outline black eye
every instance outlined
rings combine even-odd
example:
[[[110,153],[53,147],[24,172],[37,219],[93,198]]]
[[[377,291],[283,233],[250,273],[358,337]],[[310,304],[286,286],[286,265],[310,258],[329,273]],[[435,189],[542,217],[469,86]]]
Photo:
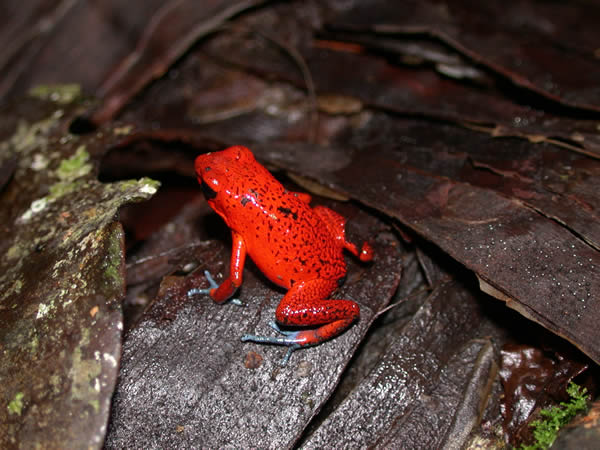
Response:
[[[206,182],[202,181],[201,186],[201,188],[207,200],[213,199],[217,196],[217,192],[212,189]]]

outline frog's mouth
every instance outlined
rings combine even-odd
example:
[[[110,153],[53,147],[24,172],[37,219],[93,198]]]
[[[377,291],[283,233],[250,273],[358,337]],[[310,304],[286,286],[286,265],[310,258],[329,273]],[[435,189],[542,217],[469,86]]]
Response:
[[[201,183],[201,188],[203,192],[205,197],[207,200],[211,200],[215,198],[217,196],[217,192],[210,187],[203,179]]]

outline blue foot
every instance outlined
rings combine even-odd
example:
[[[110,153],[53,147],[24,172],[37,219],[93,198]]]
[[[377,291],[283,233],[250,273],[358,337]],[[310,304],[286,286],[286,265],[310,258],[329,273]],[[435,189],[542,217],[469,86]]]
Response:
[[[276,331],[284,337],[270,336],[259,336],[247,334],[241,337],[241,341],[246,342],[254,342],[264,344],[283,345],[288,347],[288,350],[285,356],[282,360],[280,364],[282,367],[287,365],[292,353],[296,350],[302,347],[302,345],[298,343],[296,339],[299,332],[297,331],[287,331],[281,330],[275,322],[270,322],[269,325]]]
[[[209,271],[205,270],[204,274],[210,286],[209,288],[199,289],[201,288],[196,288],[190,289],[187,293],[187,297],[191,297],[195,295],[208,295],[212,289],[214,289],[218,288],[218,285],[212,277]]]
[[[197,295],[209,295],[212,289],[217,289],[219,286],[213,278],[208,270],[204,270],[204,274],[206,278],[209,283],[210,288],[199,289],[201,288],[195,288],[188,290],[187,294],[188,298]],[[240,306],[244,306],[240,299],[234,298],[228,300],[233,304]]]

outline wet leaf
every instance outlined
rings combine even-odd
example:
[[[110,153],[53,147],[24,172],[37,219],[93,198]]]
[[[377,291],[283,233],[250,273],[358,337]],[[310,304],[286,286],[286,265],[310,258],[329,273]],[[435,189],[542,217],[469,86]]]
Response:
[[[460,284],[448,281],[437,289],[393,340],[386,352],[372,371],[324,421],[321,425],[302,445],[306,448],[321,448],[335,446],[363,447],[368,446],[391,447],[401,446],[434,448],[449,445],[460,447],[466,442],[467,435],[475,424],[487,397],[490,381],[495,375],[494,353],[488,341],[471,341],[480,334],[477,327],[471,325],[484,322],[479,302]]]
[[[392,149],[396,160],[406,166],[422,171],[495,191],[507,197],[516,199],[549,218],[555,219],[566,226],[595,248],[600,249],[600,227],[597,226],[600,208],[600,198],[597,194],[600,190],[600,162],[585,156],[573,154],[550,144],[534,144],[520,139],[494,138],[452,126],[420,120],[395,119],[382,115],[376,115],[355,132],[347,134],[338,142],[340,146],[377,148],[386,147]],[[386,134],[377,134],[382,128],[386,130]]]
[[[7,3],[5,12],[11,19],[9,31],[0,37],[4,49],[0,57],[0,66],[4,74],[0,87],[0,97],[23,95],[35,86],[76,81],[85,91],[104,100],[93,109],[92,119],[97,125],[106,122],[146,85],[166,72],[172,64],[200,38],[216,30],[229,18],[248,8],[261,4],[265,0],[241,0],[234,2],[215,1],[199,5],[193,1],[149,1],[139,4],[117,1],[89,8],[82,3],[72,0],[56,2],[35,1],[25,9],[21,3],[12,0]],[[65,42],[69,43],[65,52]]]
[[[65,18],[77,3],[76,1],[68,0],[59,1],[35,0],[28,3],[26,8],[22,2],[9,0],[3,3],[4,10],[2,28],[5,32],[0,37],[0,45],[3,50],[0,54],[0,68],[3,74],[2,80],[0,80],[0,99],[10,94],[24,95],[26,91],[16,92],[15,86],[22,82],[22,78],[28,78],[34,73],[26,73],[30,65],[36,66],[38,73],[44,69],[43,57],[40,58],[40,50],[44,45],[44,41],[62,24]],[[57,65],[59,71],[63,69],[62,65]],[[64,79],[60,80],[55,79],[54,82],[64,82]],[[30,85],[39,84],[39,80]],[[72,65],[69,69],[73,69]]]
[[[600,64],[594,56],[597,46],[591,33],[579,31],[579,26],[589,30],[600,17],[600,9],[595,5],[588,5],[584,8],[576,4],[524,2],[507,9],[504,3],[498,1],[475,5],[469,2],[441,2],[436,0],[425,2],[413,1],[405,2],[402,9],[384,1],[371,1],[368,5],[362,4],[336,19],[335,23],[339,28],[366,29],[383,33],[420,34],[432,36],[440,39],[476,62],[485,65],[507,77],[515,84],[570,106],[600,110],[600,97],[595,76]]]
[[[161,77],[177,59],[183,55],[198,39],[219,29],[228,18],[248,8],[254,7],[264,2],[263,0],[214,1],[201,7],[195,1],[169,1],[153,12],[138,40],[135,49],[122,60],[97,89],[97,94],[103,101],[99,106],[89,113],[91,121],[99,125],[110,119],[143,88],[154,79]]]
[[[403,163],[401,151],[383,148],[361,151],[357,149],[351,157],[346,150],[339,150],[338,168],[326,161],[335,161],[335,148],[327,148],[324,164],[320,164],[321,151],[313,146],[282,146],[279,153],[271,144],[267,149],[257,148],[257,153],[294,171],[300,171],[345,194],[398,219],[441,248],[503,294],[502,299],[522,314],[570,341],[596,361],[600,361],[600,351],[596,312],[598,299],[594,294],[599,288],[600,255],[577,236],[555,222],[544,217],[519,202],[499,195],[493,191],[454,181],[421,171]]]
[[[518,95],[508,90],[486,85],[477,88],[437,74],[426,67],[406,67],[400,64],[396,64],[377,54],[371,54],[360,48],[347,49],[326,41],[315,41],[311,43],[300,42],[298,49],[311,73],[318,94],[345,96],[361,102],[366,106],[403,114],[422,115],[469,125],[477,129],[486,131],[495,136],[520,136],[531,140],[553,142],[575,151],[600,158],[600,141],[598,137],[597,122],[592,114],[586,121],[586,115],[558,114],[543,102],[535,101],[523,105]],[[293,83],[301,88],[306,88],[306,83],[293,60],[281,54],[275,46],[266,46],[256,39],[249,39],[247,30],[241,27],[239,31],[219,36],[206,44],[207,51],[216,58],[231,62],[268,77],[276,77]],[[285,8],[286,21],[277,24],[281,28],[280,35],[290,28],[304,32],[302,18],[292,5]],[[410,18],[402,9],[403,20]]]
[[[74,207],[87,196],[109,211],[107,185],[89,185],[106,146],[118,145],[103,162],[106,181],[168,172],[167,178],[193,177],[193,153],[241,143],[252,147],[270,167],[280,167],[310,190],[360,202],[385,215],[416,250],[422,273],[407,285],[436,287],[457,271],[454,259],[448,264],[413,232],[432,242],[476,274],[483,289],[575,343],[598,361],[596,318],[598,282],[598,164],[597,82],[596,5],[523,2],[511,6],[498,2],[475,5],[438,2],[396,4],[311,1],[210,3],[176,2],[114,2],[89,9],[77,1],[33,1],[28,8],[8,0],[2,22],[0,96],[12,98],[22,92],[59,102],[78,91],[67,83],[77,82],[83,92],[102,94],[102,103],[80,107],[100,123],[124,107],[122,116],[138,125],[116,124],[86,138],[67,134],[73,111],[58,121],[65,152],[50,157],[42,151],[24,159],[3,151],[0,164],[2,219],[9,241],[0,241],[0,251],[7,254],[16,235],[15,218],[24,216],[23,226],[51,210],[57,229],[67,232],[82,221],[90,223],[83,233],[65,237],[69,246],[97,226],[103,231],[90,263],[93,268],[122,233],[111,225],[91,225],[90,211]],[[381,415],[376,378],[368,375],[397,334],[395,319],[422,342],[429,342],[429,319],[409,322],[422,297],[396,298],[401,304],[388,312],[362,348],[361,365],[335,395],[334,401],[325,403],[349,358],[334,351],[337,345],[350,352],[364,335],[360,323],[339,339],[298,355],[299,363],[290,374],[270,370],[284,350],[238,343],[240,324],[263,333],[281,292],[271,290],[257,271],[249,268],[245,310],[192,302],[183,295],[188,284],[204,282],[189,273],[219,266],[230,256],[218,223],[207,223],[192,191],[170,187],[148,210],[130,208],[121,215],[129,241],[127,312],[148,310],[144,316],[129,315],[128,358],[119,404],[109,441],[128,448],[140,435],[126,435],[129,424],[157,447],[198,443],[196,430],[202,430],[208,446],[248,424],[267,427],[276,445],[296,445],[309,420],[312,438],[338,446],[324,430],[336,428],[329,416],[358,429],[373,430],[380,446],[422,442],[466,446],[465,430],[471,430],[489,445],[497,445],[499,381],[491,382],[492,399],[484,396],[492,373],[489,346],[504,345],[509,328],[530,328],[532,324],[499,314],[504,308],[498,301],[493,317],[479,318],[480,333],[441,354],[442,362],[406,343],[425,372],[432,367],[427,393],[410,403],[413,413],[399,414],[390,426],[370,422]],[[65,259],[60,245],[36,235],[26,253],[28,285],[43,285],[39,298],[56,288],[47,261]],[[0,141],[49,118],[60,104],[20,105],[20,99],[7,107],[0,123]],[[38,413],[25,390],[14,390],[3,397],[11,425]],[[99,302],[76,300],[90,321],[108,315]],[[361,405],[363,425],[349,404],[358,392],[376,392]],[[76,329],[67,339],[65,355],[75,354],[80,323],[63,314]],[[158,397],[169,407],[146,413],[146,403],[134,401],[138,391],[151,403]],[[264,386],[272,402],[261,410],[250,404]],[[97,443],[105,402],[88,424]],[[348,290],[360,283],[368,268],[352,266],[357,279],[348,278]],[[12,188],[22,165],[29,167],[28,182]],[[477,296],[488,308],[495,302],[474,293],[471,287],[457,296]],[[114,330],[107,325],[111,351],[116,355]],[[36,137],[46,131],[20,134],[40,146]],[[146,373],[165,378],[164,384],[146,377]],[[251,10],[234,17],[228,13],[246,8]],[[391,242],[380,229],[380,244]],[[18,124],[24,110],[29,125]],[[53,173],[52,178],[39,179],[37,173]],[[28,308],[17,319],[32,318]],[[285,384],[277,395],[268,389]],[[12,311],[0,309],[0,320]],[[98,397],[108,399],[108,386]],[[235,428],[227,418],[239,418]]]
[[[243,308],[232,304],[218,305],[205,296],[188,298],[185,292],[192,287],[207,285],[202,274],[205,269],[219,275],[227,272],[230,248],[223,241],[215,241],[211,246],[198,249],[197,260],[201,263],[193,276],[164,278],[156,300],[143,318],[126,336],[119,383],[114,400],[111,425],[106,444],[108,448],[130,447],[133,442],[142,447],[187,446],[252,446],[289,447],[297,440],[335,387],[343,370],[377,312],[387,304],[399,283],[400,254],[396,243],[383,230],[381,222],[349,205],[339,205],[336,209],[352,219],[361,237],[373,236],[377,258],[372,265],[351,264],[346,282],[336,296],[356,299],[361,305],[361,320],[340,337],[316,347],[297,351],[285,368],[279,365],[286,351],[280,347],[240,342],[243,333],[273,334],[268,324],[283,293],[274,287],[249,263],[244,272],[244,282],[238,296],[245,304]]]
[[[547,352],[536,346],[520,344],[508,344],[502,350],[502,367],[500,373],[504,388],[504,400],[503,407],[505,438],[514,445],[524,441],[529,443],[533,432],[529,426],[533,413],[555,402],[568,400],[566,389],[569,383],[588,368],[588,364],[575,353],[567,351]]]
[[[0,348],[2,355],[0,366],[0,404],[9,406],[0,408],[0,446],[8,448],[15,446],[65,448],[76,442],[90,448],[101,448],[105,434],[110,402],[117,375],[121,344],[122,317],[120,301],[124,295],[124,238],[121,226],[114,219],[119,207],[128,202],[146,199],[156,192],[157,184],[149,179],[109,184],[102,184],[95,180],[93,171],[99,157],[114,138],[111,128],[94,136],[78,137],[64,131],[73,116],[73,109],[55,109],[48,117],[29,123],[27,115],[21,116],[12,137],[0,143],[0,152],[15,156],[17,163],[13,177],[1,193],[0,222],[4,225],[0,264]],[[44,109],[44,105],[34,101],[23,101],[24,107]]]

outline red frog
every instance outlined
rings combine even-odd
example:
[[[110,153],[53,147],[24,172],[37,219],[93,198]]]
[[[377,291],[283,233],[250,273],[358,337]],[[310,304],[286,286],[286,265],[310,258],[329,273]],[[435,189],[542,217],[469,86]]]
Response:
[[[346,271],[343,249],[347,249],[362,261],[371,261],[374,252],[368,243],[363,243],[360,251],[345,239],[345,219],[337,213],[323,206],[310,207],[311,195],[287,191],[254,157],[250,150],[241,146],[234,146],[222,151],[200,155],[195,160],[196,174],[209,205],[220,215],[231,230],[233,243],[229,275],[219,287],[208,272],[204,272],[212,288],[191,290],[188,295],[207,294],[218,303],[224,302],[232,296],[242,283],[242,276],[246,255],[250,256],[258,268],[274,283],[288,290],[278,305],[275,315],[277,321],[270,324],[281,336],[266,337],[244,334],[242,341],[284,345],[290,347],[282,363],[286,364],[292,352],[298,348],[316,345],[340,334],[359,318],[360,312],[358,304],[351,300],[329,299],[330,295],[344,282]],[[297,331],[282,331],[277,325],[311,327]]]

